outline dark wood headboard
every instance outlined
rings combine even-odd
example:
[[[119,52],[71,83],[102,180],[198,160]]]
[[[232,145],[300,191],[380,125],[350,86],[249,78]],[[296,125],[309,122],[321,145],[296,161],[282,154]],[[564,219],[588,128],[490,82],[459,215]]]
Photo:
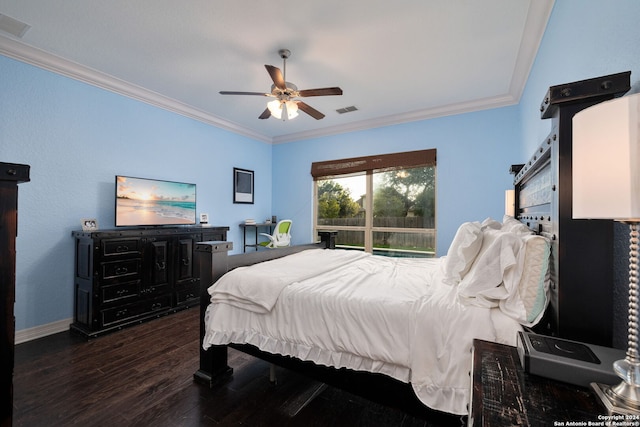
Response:
[[[518,219],[535,231],[549,238],[551,242],[551,295],[549,308],[539,328],[539,332],[574,340],[612,347],[613,330],[613,222],[605,220],[572,220],[572,118],[577,112],[596,104],[623,94],[630,89],[630,71],[617,74],[550,87],[540,107],[542,119],[552,118],[552,129],[548,136],[539,146],[526,164],[512,166],[516,196],[515,214]]]

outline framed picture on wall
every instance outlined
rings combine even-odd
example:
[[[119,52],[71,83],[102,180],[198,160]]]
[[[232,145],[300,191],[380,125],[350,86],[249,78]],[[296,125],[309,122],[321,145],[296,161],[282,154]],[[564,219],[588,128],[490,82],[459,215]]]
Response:
[[[254,204],[254,172],[246,169],[234,168],[233,171],[233,185],[234,203],[239,203]]]

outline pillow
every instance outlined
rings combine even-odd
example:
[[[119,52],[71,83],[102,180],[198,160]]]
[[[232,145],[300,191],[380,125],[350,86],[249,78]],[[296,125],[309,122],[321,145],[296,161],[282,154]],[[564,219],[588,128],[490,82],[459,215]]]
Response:
[[[522,277],[518,284],[517,288],[510,292],[510,297],[500,302],[501,311],[518,321],[525,326],[533,326],[540,321],[548,304],[549,298],[549,280],[550,242],[545,237],[537,235],[530,235],[521,237],[525,245],[525,253]]]
[[[488,229],[483,232],[483,241],[481,249],[469,271],[460,283],[458,294],[463,300],[473,305],[485,307],[498,307],[499,301],[509,297],[509,290],[515,288],[521,278],[524,254],[524,241],[515,234],[492,229]]]
[[[480,223],[476,222],[467,222],[460,225],[445,257],[442,262],[443,274],[443,281],[448,284],[453,285],[457,285],[464,276],[471,266],[482,245],[483,234]]]
[[[489,217],[490,218],[486,218],[481,224],[481,227],[483,231],[487,229],[492,229],[499,230],[502,228],[502,224],[499,222]]]
[[[529,229],[526,225],[522,223],[513,217],[508,215],[504,215],[503,222],[501,230],[503,231],[510,232],[522,235],[530,235],[534,234],[533,231]]]

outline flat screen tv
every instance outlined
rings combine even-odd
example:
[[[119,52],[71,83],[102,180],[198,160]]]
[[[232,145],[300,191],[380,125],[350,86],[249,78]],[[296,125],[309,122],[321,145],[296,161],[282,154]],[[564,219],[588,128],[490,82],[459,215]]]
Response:
[[[135,226],[196,225],[196,184],[150,179],[116,175],[116,189],[115,222],[116,227]]]

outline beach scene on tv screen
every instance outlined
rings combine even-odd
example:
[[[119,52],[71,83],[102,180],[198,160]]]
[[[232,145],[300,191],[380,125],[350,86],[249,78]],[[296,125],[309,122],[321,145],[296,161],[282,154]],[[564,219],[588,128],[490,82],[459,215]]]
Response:
[[[196,216],[196,185],[192,184],[118,176],[116,180],[116,226],[155,225],[194,224]]]

